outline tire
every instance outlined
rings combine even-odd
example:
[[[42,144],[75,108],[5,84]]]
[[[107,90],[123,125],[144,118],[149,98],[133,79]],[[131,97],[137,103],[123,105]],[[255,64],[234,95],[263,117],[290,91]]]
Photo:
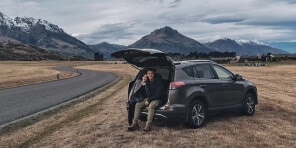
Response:
[[[243,101],[243,105],[241,111],[241,112],[243,115],[252,116],[254,114],[255,110],[255,98],[253,94],[251,93],[247,93]]]
[[[193,102],[192,102],[190,106],[189,105],[188,116],[188,123],[189,127],[194,128],[198,128],[203,126],[207,118],[207,110],[204,104],[201,102],[197,100]]]

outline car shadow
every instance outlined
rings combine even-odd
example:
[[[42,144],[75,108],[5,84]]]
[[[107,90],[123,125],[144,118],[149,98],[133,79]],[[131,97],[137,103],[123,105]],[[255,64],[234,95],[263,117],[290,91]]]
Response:
[[[207,124],[203,127],[201,128],[205,128],[213,123],[220,122],[225,122],[231,120],[237,120],[236,118],[242,117],[242,116],[239,111],[233,110],[235,111],[221,111],[221,112],[209,115],[208,116],[206,123]],[[172,129],[178,130],[179,129],[189,129],[191,128],[187,126],[187,124],[182,121],[174,120],[169,120],[161,118],[155,118],[153,122],[154,125],[158,127],[162,127]]]

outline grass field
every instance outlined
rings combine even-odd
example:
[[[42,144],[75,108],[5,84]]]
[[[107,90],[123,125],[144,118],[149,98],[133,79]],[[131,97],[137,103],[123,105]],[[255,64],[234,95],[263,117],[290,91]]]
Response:
[[[16,86],[20,86],[28,84],[37,83],[55,80],[57,79],[57,74],[59,74],[59,78],[63,79],[64,78],[76,76],[78,74],[64,71],[60,71],[60,72],[53,69],[54,66],[60,66],[61,62],[13,62],[7,61],[9,62],[0,62],[0,88],[7,88]],[[64,62],[63,65],[68,66],[72,65],[69,61],[69,63]]]
[[[45,114],[41,117],[36,119],[32,119],[24,124],[20,123],[3,129],[0,134],[0,147],[290,147],[296,147],[296,83],[296,65],[276,65],[261,67],[231,66],[224,65],[229,69],[236,73],[240,73],[246,78],[251,80],[258,86],[259,101],[254,116],[249,117],[245,116],[241,116],[238,112],[230,112],[211,116],[205,126],[199,129],[190,129],[181,123],[177,123],[164,120],[154,120],[151,132],[145,133],[141,130],[133,132],[126,132],[127,122],[126,115],[125,103],[127,96],[127,83],[136,75],[137,70],[128,64],[87,63],[71,64],[80,68],[115,72],[121,75],[121,79],[116,83],[100,92],[94,97],[84,101],[59,110],[52,113]],[[2,70],[3,65],[8,64],[8,68],[13,68],[20,66],[25,69],[39,66],[42,72],[45,68],[46,73],[56,73],[49,67],[64,64],[62,63],[47,64],[46,63],[28,63],[24,64],[11,62],[13,63],[0,63],[0,70]],[[22,74],[15,68],[14,72],[17,77]],[[140,122],[140,126],[144,127],[144,122]],[[7,84],[0,78],[0,83]],[[14,81],[13,77],[10,82]]]

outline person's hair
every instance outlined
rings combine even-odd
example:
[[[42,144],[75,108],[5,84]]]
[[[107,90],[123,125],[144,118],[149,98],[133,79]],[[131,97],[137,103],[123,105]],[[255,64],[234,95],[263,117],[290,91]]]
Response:
[[[152,71],[155,75],[156,69],[152,68],[151,68],[147,68],[146,70],[146,74],[148,71]]]

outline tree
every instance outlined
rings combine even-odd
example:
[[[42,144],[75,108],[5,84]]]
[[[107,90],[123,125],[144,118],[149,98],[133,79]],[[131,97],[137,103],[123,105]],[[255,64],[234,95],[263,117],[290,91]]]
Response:
[[[94,60],[97,61],[103,61],[103,54],[98,53],[94,53]]]

